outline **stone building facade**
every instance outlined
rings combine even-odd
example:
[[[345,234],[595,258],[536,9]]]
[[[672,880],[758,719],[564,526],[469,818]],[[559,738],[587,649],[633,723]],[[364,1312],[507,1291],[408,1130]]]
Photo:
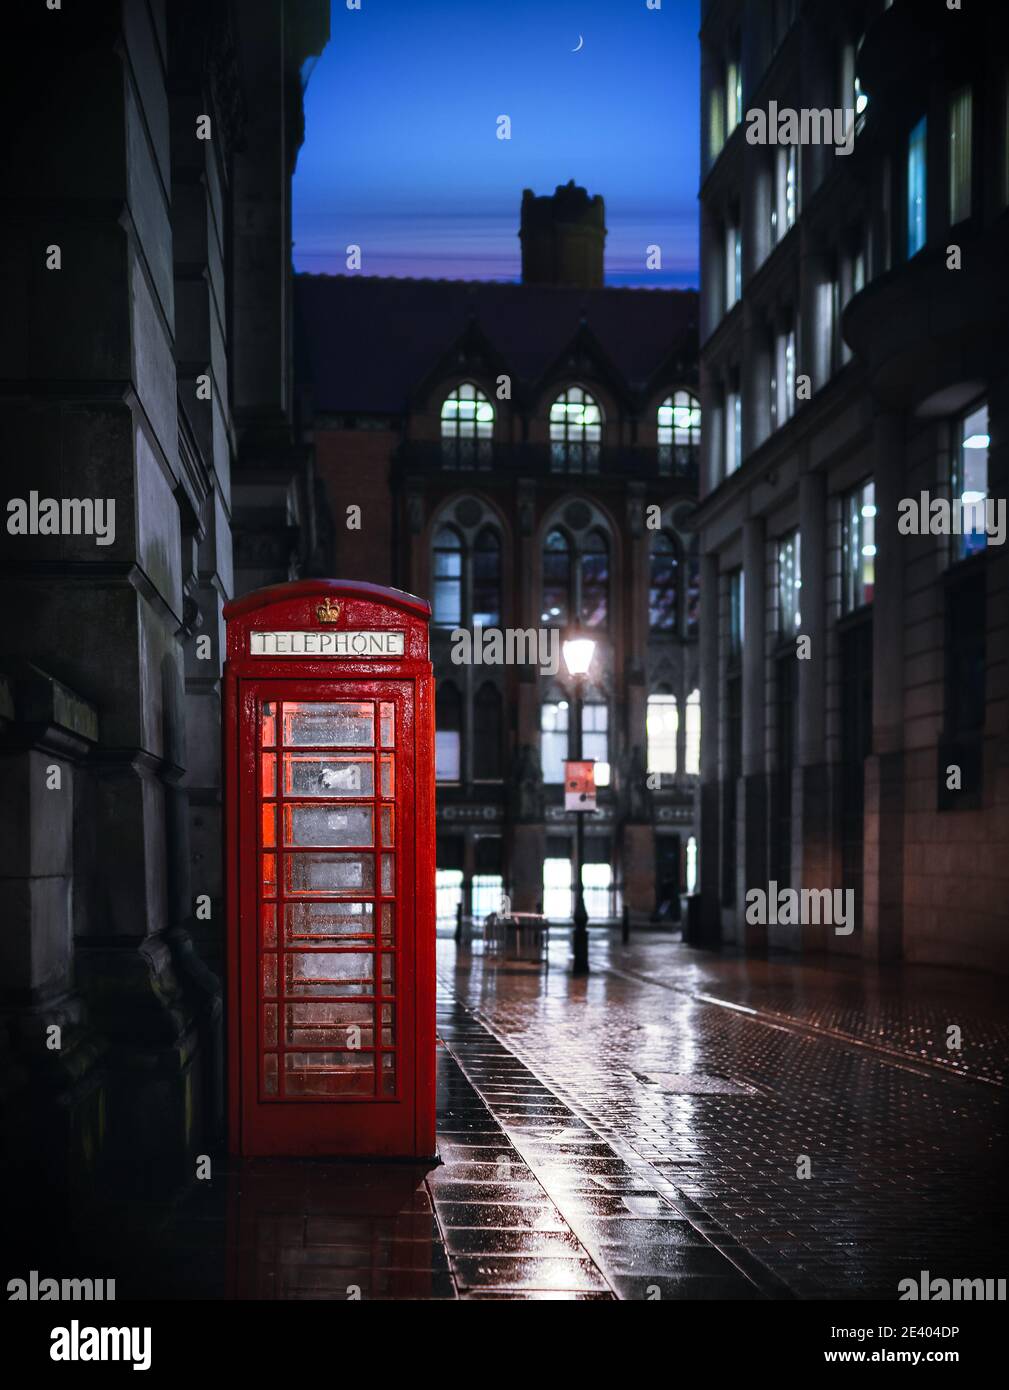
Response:
[[[311,570],[318,557],[311,464],[294,423],[290,315],[290,181],[302,134],[302,67],[329,37],[325,0],[100,1],[86,6],[25,6],[6,29],[5,130],[2,449],[8,500],[82,502],[53,533],[2,532],[6,592],[0,662],[0,764],[3,768],[0,966],[0,1064],[5,1162],[60,1184],[111,1171],[124,1181],[187,1171],[192,1153],[219,1137],[222,1116],[220,678],[224,647],[221,607],[237,591]],[[101,540],[86,530],[96,499],[115,520]]]
[[[911,506],[1005,499],[1009,464],[1009,359],[1005,326],[1009,297],[1009,67],[992,8],[877,0],[764,4],[711,0],[703,6],[701,399],[704,418],[699,524],[702,554],[702,883],[705,931],[712,942],[1003,970],[1009,967],[1009,552],[1003,536],[911,523]],[[746,921],[745,893],[774,883],[780,887],[852,889],[855,930]],[[775,101],[781,110],[850,112],[834,143],[755,143],[746,135]]]
[[[559,632],[577,617],[592,625],[599,647],[583,723],[583,754],[605,764],[609,779],[586,826],[588,910],[595,921],[619,916],[624,904],[642,921],[688,886],[696,864],[695,790],[699,741],[697,556],[693,522],[700,421],[695,394],[696,295],[692,292],[592,288],[603,269],[600,234],[597,269],[569,260],[555,283],[544,283],[548,258],[539,258],[533,284],[298,276],[296,288],[302,366],[318,474],[326,491],[333,528],[332,572],[398,586],[433,599],[432,651],[438,685],[438,870],[440,916],[450,920],[458,906],[478,921],[508,894],[514,909],[570,917],[574,817],[564,812],[560,764],[569,754],[570,695],[564,668],[552,676],[532,664],[460,664],[452,660],[453,630],[473,628]],[[573,200],[602,230],[602,202],[568,186],[554,196],[562,246]],[[552,201],[524,196],[522,245],[527,249],[534,201],[538,234]],[[332,325],[348,320],[360,326],[353,341],[342,341]]]

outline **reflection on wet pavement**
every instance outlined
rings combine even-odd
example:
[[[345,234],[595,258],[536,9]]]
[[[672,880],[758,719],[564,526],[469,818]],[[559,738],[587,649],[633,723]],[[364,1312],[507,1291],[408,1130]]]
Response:
[[[4,1279],[31,1270],[117,1279],[117,1299],[443,1300],[896,1298],[898,1281],[927,1269],[940,1278],[1004,1278],[998,1231],[1005,1214],[1002,1090],[1009,1036],[996,986],[965,974],[717,958],[649,933],[627,945],[601,932],[592,935],[593,972],[587,979],[570,976],[566,934],[553,934],[549,969],[514,969],[447,940],[440,941],[438,1165],[213,1158],[213,1177],[179,1194],[121,1188],[90,1206],[53,1192],[34,1203],[7,1192],[26,1228],[5,1223]],[[962,1050],[946,1053],[946,1028],[962,1029]]]
[[[618,1176],[621,1162],[691,1218],[694,1229],[715,1242],[766,1294],[775,1294],[748,1260],[799,1297],[895,1297],[898,1280],[923,1268],[997,1278],[1002,1264],[995,1228],[1006,1207],[1001,1176],[1006,1151],[997,1078],[1005,1053],[1004,1008],[987,982],[951,972],[830,970],[783,963],[719,960],[652,936],[627,947],[601,933],[593,935],[593,973],[586,981],[568,975],[566,940],[554,936],[550,968],[537,976],[494,970],[479,957],[441,942],[442,985],[497,1036],[513,1063],[524,1063],[613,1156],[584,1159],[582,1174]],[[653,1243],[641,1221],[610,1226],[599,1262],[617,1292],[627,1297],[609,1252],[619,1248],[621,1266]],[[920,1054],[955,1021],[963,1028],[964,1048],[958,1077],[943,1057]],[[570,1173],[537,1166],[542,1150],[522,1149],[545,1186],[568,1182]],[[558,1198],[565,1215],[590,1249],[599,1231],[576,1221]],[[495,1086],[479,1087],[497,1115]]]

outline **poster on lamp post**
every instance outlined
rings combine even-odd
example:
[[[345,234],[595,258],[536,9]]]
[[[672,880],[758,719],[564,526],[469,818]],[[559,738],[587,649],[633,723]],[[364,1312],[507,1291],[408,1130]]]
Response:
[[[594,761],[565,761],[565,811],[592,812],[596,811],[596,789],[594,777]]]

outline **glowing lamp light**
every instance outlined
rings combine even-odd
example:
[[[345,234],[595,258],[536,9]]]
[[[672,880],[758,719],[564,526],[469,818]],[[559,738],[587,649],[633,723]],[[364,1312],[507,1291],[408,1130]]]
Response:
[[[990,435],[986,433],[976,433],[969,436],[963,440],[963,448],[968,449],[988,449],[990,441]]]
[[[565,663],[571,676],[576,677],[586,675],[591,666],[595,651],[596,643],[593,638],[579,635],[568,638],[562,642],[562,649]]]

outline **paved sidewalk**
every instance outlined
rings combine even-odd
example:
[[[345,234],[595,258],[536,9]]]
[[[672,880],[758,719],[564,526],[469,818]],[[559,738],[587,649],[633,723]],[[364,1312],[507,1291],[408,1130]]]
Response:
[[[1000,1226],[1006,1217],[1004,1087],[1007,1029],[998,984],[950,972],[873,971],[711,957],[654,935],[630,942],[593,932],[591,976],[571,977],[566,934],[553,935],[548,969],[496,962],[445,939],[439,943],[439,1165],[214,1158],[213,1178],[182,1193],[113,1193],[90,1210],[61,1192],[29,1205],[10,1192],[16,1210],[5,1224],[4,1279],[30,1271],[117,1279],[117,1298],[243,1298],[300,1300],[624,1300],[895,1299],[903,1277],[1005,1278]],[[944,1043],[951,1023],[963,1029],[963,1052],[949,1058]]]
[[[593,975],[577,981],[567,971],[567,941],[555,935],[549,971],[495,965],[446,941],[440,943],[443,993],[453,993],[620,1161],[643,1173],[667,1201],[699,1213],[694,1225],[735,1243],[767,1276],[800,1298],[894,1298],[899,1280],[924,1269],[951,1277],[1005,1277],[997,1227],[1007,1208],[1003,1175],[1007,1152],[997,1077],[1005,1029],[988,983],[937,971],[923,988],[913,972],[859,983],[859,972],[819,971],[702,956],[666,938],[630,944],[593,933]],[[919,1038],[924,1019],[934,1041],[951,1021],[964,1028],[966,1064],[959,1074]],[[528,1152],[532,1169],[546,1185],[551,1167],[543,1154]],[[628,1255],[645,1238],[640,1228],[623,1231]]]

